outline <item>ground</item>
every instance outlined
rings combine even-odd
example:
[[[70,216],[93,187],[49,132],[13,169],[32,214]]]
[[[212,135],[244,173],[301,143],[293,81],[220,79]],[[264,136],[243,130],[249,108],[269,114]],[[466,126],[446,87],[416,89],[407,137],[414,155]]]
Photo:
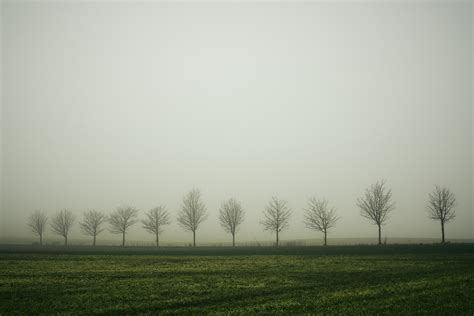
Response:
[[[251,313],[379,314],[439,314],[474,315],[474,244],[463,245],[425,246],[378,246],[308,247],[292,249],[217,249],[189,250],[185,248],[156,251],[149,250],[113,251],[109,249],[79,250],[12,248],[0,249],[0,314],[63,314],[78,313],[82,314],[219,313],[247,314]]]

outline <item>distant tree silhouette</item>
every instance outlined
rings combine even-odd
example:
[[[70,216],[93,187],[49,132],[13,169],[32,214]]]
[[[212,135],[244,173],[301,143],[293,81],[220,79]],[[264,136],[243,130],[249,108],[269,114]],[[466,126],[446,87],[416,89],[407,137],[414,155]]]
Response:
[[[39,237],[39,244],[42,245],[43,243],[42,239],[44,232],[46,228],[46,225],[48,218],[45,213],[39,210],[36,210],[35,212],[31,214],[28,221],[28,225],[33,233]]]
[[[222,204],[220,211],[219,221],[224,230],[232,235],[232,244],[235,248],[235,236],[238,226],[243,222],[244,218],[244,212],[241,206],[240,202],[235,199],[231,198]]]
[[[122,234],[122,246],[125,247],[125,237],[128,230],[131,226],[137,223],[138,210],[129,206],[124,207],[119,207],[115,212],[111,214],[109,218],[110,230],[113,233],[118,234]]]
[[[204,204],[201,200],[201,192],[197,189],[193,189],[183,198],[183,202],[177,220],[182,228],[193,233],[193,246],[196,247],[196,232],[199,227],[201,223],[207,219],[206,209]]]
[[[390,189],[386,190],[384,181],[380,181],[371,186],[369,189],[366,189],[365,197],[358,199],[357,205],[361,211],[361,216],[362,216],[374,222],[378,227],[378,244],[381,245],[381,227],[388,219],[388,215],[394,208],[395,204],[391,202],[392,193]]]
[[[156,246],[159,247],[159,236],[163,230],[163,226],[171,223],[168,212],[164,206],[158,206],[145,213],[147,219],[142,220],[143,228],[149,232],[155,234],[156,242]]]
[[[324,246],[328,245],[327,244],[327,234],[329,229],[335,226],[338,219],[336,212],[334,208],[329,209],[327,200],[319,200],[315,197],[313,197],[308,200],[308,208],[307,206],[304,222],[306,227],[323,233],[324,235]]]
[[[455,218],[455,208],[456,202],[455,195],[447,188],[436,185],[434,191],[429,194],[428,209],[428,215],[431,219],[440,221],[441,225],[442,239],[442,243],[446,242],[445,241],[445,224]]]
[[[73,213],[67,209],[63,209],[52,218],[51,227],[53,232],[63,237],[64,239],[64,245],[67,246],[68,244],[68,235],[75,221],[75,217]]]
[[[291,211],[286,202],[275,197],[272,198],[266,207],[264,211],[264,219],[260,222],[264,226],[264,230],[272,231],[276,233],[276,246],[279,247],[279,234],[282,230],[286,229],[289,225],[289,220],[291,216]]]
[[[99,234],[106,229],[101,227],[106,223],[107,219],[106,215],[103,213],[95,210],[91,210],[83,213],[83,220],[80,224],[81,229],[84,234],[88,235],[93,237],[93,246],[97,245],[96,244],[96,238],[98,234]]]

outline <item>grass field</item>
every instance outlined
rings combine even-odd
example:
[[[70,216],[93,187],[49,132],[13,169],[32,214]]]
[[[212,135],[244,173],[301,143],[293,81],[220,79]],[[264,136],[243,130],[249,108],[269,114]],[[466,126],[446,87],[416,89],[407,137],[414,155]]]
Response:
[[[58,250],[29,251],[25,248],[0,250],[0,314],[67,314],[74,313],[87,314],[176,313],[230,313],[243,314],[254,313],[381,314],[435,314],[474,315],[474,244],[437,246],[385,246],[309,247],[293,249],[203,249],[189,250],[185,248],[164,250],[153,253],[152,250],[125,252],[100,249],[92,253],[88,250],[71,250],[65,254]],[[260,251],[266,255],[254,255]]]

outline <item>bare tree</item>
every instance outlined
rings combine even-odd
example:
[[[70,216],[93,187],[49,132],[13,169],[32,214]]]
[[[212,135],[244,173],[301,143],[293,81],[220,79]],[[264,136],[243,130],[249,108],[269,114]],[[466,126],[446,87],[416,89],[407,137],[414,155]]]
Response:
[[[395,204],[391,200],[392,194],[390,189],[386,190],[384,180],[376,183],[366,190],[365,197],[358,199],[357,205],[361,210],[361,216],[373,221],[378,227],[378,244],[381,245],[381,227],[388,219],[388,215],[394,208]]]
[[[308,207],[306,211],[304,222],[307,228],[308,228],[324,233],[324,246],[328,245],[327,244],[327,234],[329,229],[335,226],[336,223],[339,218],[336,216],[336,212],[334,208],[329,209],[327,199],[319,200],[315,197],[311,197],[308,202]]]
[[[203,221],[207,219],[206,209],[204,204],[201,200],[201,192],[197,189],[192,189],[183,199],[182,207],[177,219],[179,224],[187,231],[193,232],[193,246],[196,247],[196,232],[199,226]]]
[[[144,220],[142,220],[143,228],[149,232],[155,234],[156,240],[156,246],[159,247],[159,236],[163,230],[163,226],[170,224],[170,221],[168,212],[164,206],[159,206],[150,210],[146,215],[147,218]]]
[[[33,233],[38,236],[39,236],[39,244],[41,245],[43,244],[42,239],[43,234],[46,228],[46,225],[48,218],[44,213],[38,210],[35,211],[35,212],[31,214],[29,218],[28,225]]]
[[[68,244],[68,236],[69,232],[73,225],[75,220],[75,218],[74,214],[70,211],[66,209],[63,209],[52,218],[51,227],[53,232],[60,236],[64,237],[64,245],[67,246]]]
[[[84,213],[82,222],[80,222],[81,229],[84,234],[88,235],[93,237],[93,246],[97,245],[96,244],[96,238],[98,234],[105,230],[102,226],[107,220],[107,216],[103,213],[95,210],[91,210]]]
[[[220,209],[220,214],[219,219],[221,225],[225,231],[232,234],[232,244],[235,248],[235,236],[238,226],[243,222],[244,218],[244,212],[238,200],[232,198],[227,201],[223,203]]]
[[[110,230],[113,233],[118,234],[122,234],[122,246],[125,247],[125,236],[129,228],[133,225],[137,223],[138,210],[132,207],[119,207],[114,213],[110,215],[109,219],[109,223],[111,227]]]
[[[440,220],[441,224],[442,238],[442,243],[446,242],[445,241],[445,233],[444,224],[455,218],[455,209],[456,202],[455,195],[447,188],[436,185],[434,191],[429,194],[428,208],[428,212],[429,218],[436,220]]]
[[[264,230],[268,230],[272,231],[276,233],[276,246],[280,245],[279,244],[279,233],[283,230],[289,226],[289,219],[291,215],[291,209],[287,205],[286,201],[279,199],[273,196],[272,198],[267,206],[264,211],[264,219],[260,222],[264,226]]]

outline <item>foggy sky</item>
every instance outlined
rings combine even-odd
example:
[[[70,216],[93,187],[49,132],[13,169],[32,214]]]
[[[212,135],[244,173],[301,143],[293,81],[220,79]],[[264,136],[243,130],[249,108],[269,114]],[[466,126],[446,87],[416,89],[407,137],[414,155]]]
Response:
[[[32,237],[25,223],[30,213],[38,208],[51,215],[65,207],[74,211],[80,220],[83,210],[96,209],[109,213],[121,205],[132,205],[144,211],[162,203],[168,207],[173,219],[160,240],[187,243],[193,237],[178,226],[176,219],[183,195],[195,187],[200,189],[210,217],[197,232],[197,242],[231,241],[218,224],[218,207],[231,196],[241,201],[247,214],[236,241],[273,240],[273,234],[261,230],[262,211],[272,195],[287,200],[294,213],[288,230],[281,234],[281,239],[322,238],[301,224],[308,196],[326,197],[341,218],[328,238],[376,237],[376,226],[361,217],[355,202],[374,181],[386,179],[397,205],[381,235],[388,237],[440,237],[440,224],[427,218],[426,201],[435,184],[446,185],[457,195],[457,218],[446,226],[447,238],[474,238],[472,104],[473,5],[471,1],[369,2],[242,3],[90,2],[46,2],[3,1],[2,8],[1,214],[0,238]],[[138,224],[129,233],[128,240],[154,240]],[[84,238],[76,222],[71,239]],[[105,232],[102,238],[120,241],[120,237]],[[48,230],[45,239],[58,239]]]

